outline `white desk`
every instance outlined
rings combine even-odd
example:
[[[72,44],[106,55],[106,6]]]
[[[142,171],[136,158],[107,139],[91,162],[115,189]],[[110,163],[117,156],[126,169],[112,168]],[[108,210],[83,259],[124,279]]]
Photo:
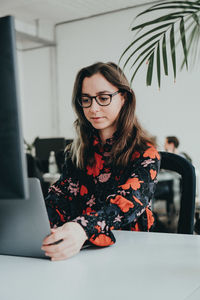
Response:
[[[76,300],[106,300],[110,299],[121,300],[129,299],[138,300],[184,300],[188,299],[195,300],[200,299],[200,236],[181,235],[156,233],[141,233],[135,232],[115,231],[117,243],[111,247],[97,249],[89,248],[83,250],[76,256],[68,260],[60,262],[52,262],[47,260],[6,256],[0,256],[0,300],[53,300],[57,299]]]

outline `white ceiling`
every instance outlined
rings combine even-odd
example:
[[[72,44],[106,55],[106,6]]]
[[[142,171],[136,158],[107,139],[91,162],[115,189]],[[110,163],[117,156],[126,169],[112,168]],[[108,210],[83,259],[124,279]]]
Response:
[[[84,18],[96,15],[136,6],[141,5],[147,3],[151,3],[156,2],[151,0],[0,0],[0,16],[10,15],[14,15],[18,19],[27,22],[31,22],[37,20],[51,23],[56,24],[77,19]]]

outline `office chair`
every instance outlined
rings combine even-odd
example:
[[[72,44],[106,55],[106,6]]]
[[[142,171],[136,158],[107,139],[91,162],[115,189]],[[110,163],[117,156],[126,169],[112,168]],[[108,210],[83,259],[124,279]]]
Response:
[[[189,234],[193,234],[194,218],[195,203],[196,183],[195,169],[191,163],[181,156],[172,153],[160,151],[161,159],[161,169],[172,171],[176,172],[181,175],[181,192],[180,207],[179,218],[178,222],[177,233]]]
[[[54,151],[57,165],[59,173],[61,173],[65,159],[65,156],[64,151],[67,145],[71,143],[74,140],[70,139],[66,139],[61,137],[55,138],[41,138],[37,137],[34,142],[35,151],[36,155],[35,159],[37,160],[37,164],[39,169],[42,174],[48,172],[49,162],[49,156],[51,151]],[[49,183],[44,181],[45,180],[41,180],[42,189],[44,197],[46,197],[49,187]]]
[[[53,151],[54,151],[56,156],[56,161],[58,165],[59,168],[60,166],[60,160],[62,159],[62,153],[60,156],[60,151],[61,153],[63,152],[65,148],[67,143],[65,139],[66,138],[41,138],[37,137],[34,142],[36,156],[40,164],[40,168],[43,173],[49,172],[48,171],[48,167],[49,161],[48,163],[50,152]],[[58,162],[57,159],[57,154],[58,156]]]

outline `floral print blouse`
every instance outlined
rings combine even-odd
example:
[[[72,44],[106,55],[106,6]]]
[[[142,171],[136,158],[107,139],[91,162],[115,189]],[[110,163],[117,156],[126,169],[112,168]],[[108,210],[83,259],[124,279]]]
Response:
[[[157,181],[157,175],[160,165],[160,157],[157,151],[151,144],[147,144],[145,151],[141,152],[135,151],[132,155],[129,165],[123,171],[113,167],[107,163],[109,154],[114,142],[114,136],[106,141],[106,143],[102,146],[99,139],[95,137],[93,143],[95,154],[95,164],[93,167],[87,166],[85,170],[80,170],[74,165],[69,157],[66,160],[61,177],[58,181],[51,186],[46,201],[46,205],[51,226],[60,226],[67,222],[71,221],[79,223],[85,231],[88,237],[89,242],[98,246],[107,246],[112,244],[116,241],[112,230],[118,230],[147,231],[152,230],[155,222],[153,214],[151,211],[150,202],[154,192]]]

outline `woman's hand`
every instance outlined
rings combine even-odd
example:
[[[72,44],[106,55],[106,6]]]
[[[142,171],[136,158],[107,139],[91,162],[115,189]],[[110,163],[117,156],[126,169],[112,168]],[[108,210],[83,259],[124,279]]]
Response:
[[[87,239],[87,236],[83,228],[78,223],[72,222],[67,222],[69,223],[65,223],[63,226],[53,229],[51,229],[51,234],[48,236],[43,240],[43,244],[41,249],[45,251],[45,255],[50,257],[52,261],[63,260],[68,258],[78,253],[80,250],[82,246]]]

